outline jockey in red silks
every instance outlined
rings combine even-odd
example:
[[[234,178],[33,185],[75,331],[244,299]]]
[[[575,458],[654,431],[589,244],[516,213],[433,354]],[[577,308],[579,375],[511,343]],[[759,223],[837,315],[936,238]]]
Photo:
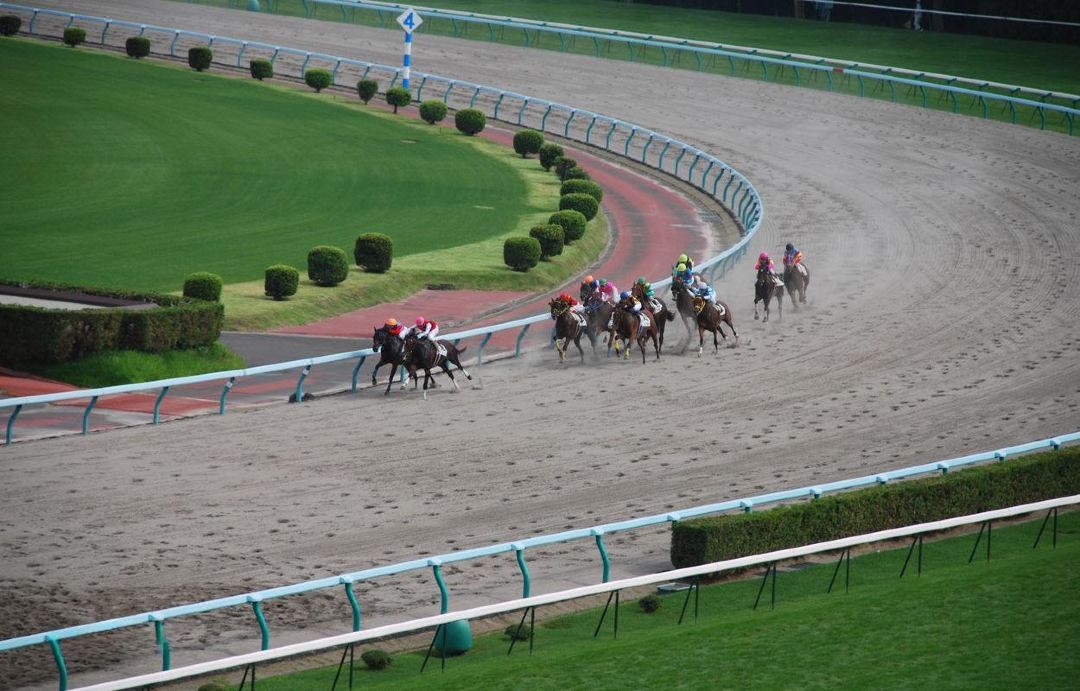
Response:
[[[439,329],[438,325],[435,321],[428,320],[421,316],[416,318],[414,330],[413,331],[416,335],[418,339],[422,339],[426,338],[434,342],[437,337]]]
[[[762,252],[754,266],[754,270],[758,271],[762,269],[767,269],[768,273],[771,275],[775,273],[775,266],[773,262],[770,258],[767,252]]]
[[[792,243],[788,243],[785,248],[785,252],[782,259],[785,269],[792,268],[803,260],[803,253],[797,249]]]
[[[598,293],[603,300],[614,303],[619,295],[617,289],[613,283],[604,279],[599,279]]]
[[[403,334],[404,327],[393,318],[386,319],[385,326],[387,331],[390,335],[397,336],[404,339],[404,332]]]

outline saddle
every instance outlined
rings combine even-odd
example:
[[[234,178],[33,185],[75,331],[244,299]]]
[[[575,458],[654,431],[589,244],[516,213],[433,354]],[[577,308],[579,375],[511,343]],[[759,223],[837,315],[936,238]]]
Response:
[[[774,275],[770,276],[773,283],[776,287],[782,287],[785,285],[782,279],[779,275]]]
[[[447,355],[447,350],[445,345],[440,341],[436,341],[435,344],[437,353],[439,357],[445,358]]]
[[[805,266],[801,263],[795,265],[796,270],[804,277],[808,276],[807,275],[807,270]]]
[[[579,329],[584,330],[587,326],[587,320],[585,316],[581,313],[572,311],[570,315],[575,319]]]
[[[639,329],[648,329],[651,325],[651,321],[646,313],[643,311],[638,313],[637,313],[640,320]]]
[[[655,314],[664,310],[664,306],[658,298],[652,297],[654,298],[650,298],[650,305],[654,314]]]

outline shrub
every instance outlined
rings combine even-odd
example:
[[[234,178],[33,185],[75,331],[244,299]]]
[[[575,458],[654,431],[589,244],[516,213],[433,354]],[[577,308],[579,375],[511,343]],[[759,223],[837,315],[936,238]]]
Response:
[[[250,62],[250,68],[251,76],[258,80],[269,79],[273,77],[273,66],[270,60],[262,59],[255,59]]]
[[[650,614],[655,612],[661,607],[661,601],[659,597],[653,593],[644,597],[639,600],[639,605],[643,612]]]
[[[541,247],[539,242],[535,237],[518,236],[505,239],[503,254],[505,264],[515,271],[527,271],[538,264],[541,257]]]
[[[579,211],[571,209],[555,212],[549,217],[548,222],[562,227],[564,232],[564,243],[569,244],[583,237],[586,229],[587,220],[584,215]]]
[[[206,300],[216,302],[220,300],[223,284],[222,278],[215,274],[207,272],[197,272],[189,275],[185,280],[183,287],[183,293],[184,297]]]
[[[603,196],[603,191],[601,187],[591,180],[573,179],[568,179],[561,185],[560,192],[563,195],[573,193],[586,193],[595,198],[597,202],[602,202]]]
[[[17,34],[21,27],[21,18],[15,15],[4,15],[0,17],[0,35],[7,36],[11,36]]]
[[[364,663],[369,669],[378,671],[387,668],[392,662],[392,658],[390,654],[380,649],[370,649],[361,654],[361,658]]]
[[[434,124],[445,119],[448,111],[447,105],[442,100],[432,99],[423,102],[419,108],[419,112],[422,119],[429,124]]]
[[[504,635],[512,640],[521,641],[526,641],[532,638],[533,631],[531,626],[523,624],[521,625],[513,624],[508,626],[504,630]]]
[[[316,246],[310,250],[307,259],[308,278],[319,286],[334,286],[344,281],[348,277],[349,267],[347,254],[343,249],[332,246]]]
[[[357,89],[358,95],[361,101],[366,104],[378,93],[378,83],[376,80],[368,79],[363,79],[357,82]]]
[[[542,133],[538,131],[530,129],[524,129],[515,134],[513,140],[513,147],[516,153],[520,154],[524,159],[530,154],[535,154],[539,152],[544,143],[544,138]]]
[[[207,46],[190,48],[188,52],[188,62],[190,67],[200,72],[210,68],[213,60],[213,51]]]
[[[577,161],[571,157],[563,156],[559,156],[553,162],[553,167],[557,176],[562,180],[565,172],[574,167],[577,167]]]
[[[393,106],[393,112],[398,113],[398,107],[409,106],[412,100],[410,91],[402,87],[392,87],[386,90],[385,96],[387,103]]]
[[[279,301],[296,293],[299,285],[299,271],[293,267],[279,264],[270,266],[266,269],[264,286],[265,294],[275,300]]]
[[[565,210],[570,209],[578,211],[585,216],[586,220],[592,220],[597,214],[599,210],[599,204],[593,196],[583,193],[573,193],[564,195],[560,199],[560,210]]]
[[[559,178],[564,181],[576,179],[583,180],[590,180],[590,176],[584,169],[575,166],[565,171]]]
[[[149,55],[151,46],[149,39],[137,36],[126,39],[125,44],[126,55],[138,59]]]
[[[557,159],[564,156],[564,149],[557,144],[551,143],[545,143],[540,148],[538,153],[539,157],[539,161],[544,170],[549,171],[555,163]]]
[[[563,250],[564,240],[564,232],[562,226],[555,224],[547,224],[533,227],[530,231],[530,236],[538,240],[541,248],[541,258],[546,259],[561,254]]]
[[[321,69],[308,69],[304,75],[304,80],[307,85],[312,88],[318,93],[323,89],[332,85],[333,77],[329,70]]]
[[[377,233],[365,233],[357,237],[354,249],[354,257],[356,264],[368,272],[383,273],[390,269],[392,263],[393,247],[391,238],[383,234]]]
[[[485,129],[486,123],[486,115],[481,110],[469,108],[457,111],[455,115],[455,125],[458,130],[469,136],[477,134]]]
[[[64,29],[63,36],[63,42],[71,47],[75,47],[85,42],[86,37],[86,33],[84,29],[77,27],[68,27]]]

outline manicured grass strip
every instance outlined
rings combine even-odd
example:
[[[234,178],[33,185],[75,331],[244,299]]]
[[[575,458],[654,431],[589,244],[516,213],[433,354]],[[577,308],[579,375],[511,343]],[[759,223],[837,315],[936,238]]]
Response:
[[[92,388],[165,379],[241,368],[245,366],[244,360],[219,341],[211,346],[195,349],[170,351],[162,353],[148,353],[137,351],[109,351],[95,354],[74,362],[45,365],[26,365],[19,368],[24,371],[51,379],[59,380],[86,388]]]
[[[1031,549],[1042,518],[1012,527],[992,529],[992,560],[985,561],[985,534],[974,562],[966,563],[976,539],[972,534],[924,544],[923,571],[917,576],[914,558],[903,581],[898,578],[907,548],[867,553],[851,560],[851,590],[845,593],[843,568],[832,595],[825,595],[835,564],[797,565],[779,573],[776,608],[770,611],[768,587],[757,612],[751,609],[761,579],[753,578],[702,588],[698,621],[694,622],[692,600],[685,624],[677,625],[684,594],[663,595],[661,610],[648,616],[626,598],[620,611],[618,638],[613,640],[611,611],[598,640],[592,638],[600,613],[596,610],[538,623],[535,656],[528,657],[528,642],[518,642],[512,657],[506,655],[508,640],[498,635],[479,637],[471,653],[446,660],[446,672],[439,672],[439,659],[430,660],[426,673],[419,674],[423,651],[397,655],[387,671],[367,672],[357,656],[358,684],[363,688],[428,688],[465,689],[511,687],[532,689],[721,688],[913,688],[956,689],[1070,688],[1080,676],[1080,660],[1071,650],[1080,630],[1080,609],[1076,573],[1080,565],[1080,513],[1060,513],[1057,548],[1051,550],[1049,526],[1037,551]],[[329,688],[335,667],[260,680],[260,688],[302,691]]]

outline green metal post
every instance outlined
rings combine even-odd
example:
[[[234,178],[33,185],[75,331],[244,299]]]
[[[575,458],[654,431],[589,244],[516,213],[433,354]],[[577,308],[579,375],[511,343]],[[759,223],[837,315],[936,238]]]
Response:
[[[429,564],[432,566],[435,579],[439,588],[441,600],[440,610],[440,614],[445,614],[449,608],[449,595],[442,576],[440,562],[437,560],[429,560]]]
[[[242,43],[240,51],[238,52],[236,64],[237,67],[241,67],[241,62],[245,51],[248,45],[246,41]]]
[[[678,178],[678,173],[680,165],[681,159],[685,156],[687,149],[684,147],[680,152],[678,157],[676,159],[674,167],[674,176]]]
[[[605,144],[605,149],[610,150],[611,140],[614,133],[618,125],[617,121],[613,121],[609,130],[606,137]]]
[[[540,130],[542,131],[546,131],[546,121],[552,109],[552,105],[548,105],[541,119]]]
[[[349,602],[352,613],[352,630],[355,632],[361,630],[361,612],[359,604],[354,591],[354,584],[352,578],[344,577],[344,584],[346,595]]]
[[[603,541],[603,534],[598,532],[594,531],[595,539],[602,561],[603,565],[602,582],[607,583],[610,578],[610,559]]]
[[[365,361],[367,356],[361,356],[358,361],[352,372],[351,383],[351,389],[354,393],[357,389],[358,381],[358,376],[359,372]]]
[[[104,44],[106,40],[106,36],[107,32],[111,25],[111,21],[106,21],[101,34],[100,43]],[[140,30],[140,36],[142,33]],[[142,28],[145,29],[145,27]]]
[[[448,98],[451,92],[455,85],[455,81],[451,81],[443,95],[442,99],[444,103],[448,103]]]
[[[51,637],[47,637],[47,641],[50,646],[59,674],[59,691],[66,691],[68,686],[68,674],[65,661],[60,646],[59,641]]]
[[[248,596],[248,600],[251,604],[259,626],[261,635],[261,650],[267,650],[270,646],[270,636],[267,623],[261,607],[261,600],[253,596]]]
[[[306,73],[307,66],[310,60],[311,54],[307,53],[304,61],[302,65],[300,75],[301,79],[303,79]]]
[[[162,661],[162,671],[168,671],[171,667],[171,649],[163,628],[164,622],[160,618],[154,619],[156,643],[161,647]]]
[[[597,119],[597,116],[593,116],[593,117],[586,129],[585,138],[585,143],[588,144],[590,143],[590,138],[592,129]]]
[[[82,434],[88,434],[89,428],[89,416],[98,399],[98,396],[93,396],[90,402],[84,412],[82,424]]]
[[[530,576],[524,556],[524,549],[519,546],[516,550],[516,557],[523,579],[523,583],[522,598],[528,598],[530,595],[531,587]]]
[[[482,360],[483,352],[484,348],[491,338],[494,332],[488,332],[485,336],[480,345],[478,349],[477,355],[478,359],[477,365],[482,364]]]
[[[422,92],[428,78],[426,74],[422,79],[417,91],[416,99],[417,103],[422,101]],[[335,71],[335,77],[336,75],[336,69]]]
[[[658,168],[663,171],[664,158],[671,144],[671,140],[665,141],[665,145],[660,154],[658,164]]]
[[[646,162],[647,152],[649,147],[652,143],[654,139],[654,135],[650,134],[646,142],[643,147],[642,153],[641,160],[644,164]]]
[[[564,129],[564,136],[569,137],[569,130],[572,122],[578,111],[572,110],[565,124]]]
[[[500,92],[499,96],[495,105],[493,115],[493,119],[498,119],[499,115],[499,109],[505,97],[505,92]]]
[[[170,55],[175,57],[176,54],[175,51],[176,44],[180,35],[180,31],[176,31],[173,39],[170,46]],[[33,30],[31,24],[31,32]]]
[[[225,409],[226,397],[233,387],[237,378],[235,376],[230,378],[223,388],[219,401],[219,414],[223,416]]]
[[[629,156],[629,148],[632,141],[637,132],[636,127],[631,129],[631,131],[624,144],[624,156]]]
[[[715,198],[717,194],[717,188],[720,182],[723,178],[726,168],[722,168],[719,174],[714,181],[711,194]]]
[[[706,180],[714,165],[716,161],[710,160],[708,165],[703,174],[701,180],[701,186],[703,190],[705,185]]]
[[[516,343],[514,356],[515,358],[520,355],[521,347],[521,343],[531,324],[525,324],[521,331],[518,335],[516,339]]]
[[[160,407],[163,400],[169,390],[170,386],[164,386],[155,401],[153,412],[153,424],[156,425],[159,423],[160,413]]]
[[[12,438],[13,426],[15,421],[22,409],[22,404],[15,406],[7,421],[5,439],[5,445],[10,445],[12,442]]]
[[[692,182],[693,176],[693,172],[695,168],[701,157],[701,153],[695,154],[695,156],[689,168],[687,180]]]
[[[481,89],[479,86],[475,89],[474,93],[470,99],[470,103],[469,106],[470,108],[474,107]]]
[[[529,99],[525,98],[518,112],[517,119],[517,124],[522,126],[523,115],[529,103]]]
[[[295,392],[295,402],[299,403],[303,401],[303,391],[302,386],[304,381],[310,372],[311,370],[311,365],[307,365],[303,369],[298,379]]]

